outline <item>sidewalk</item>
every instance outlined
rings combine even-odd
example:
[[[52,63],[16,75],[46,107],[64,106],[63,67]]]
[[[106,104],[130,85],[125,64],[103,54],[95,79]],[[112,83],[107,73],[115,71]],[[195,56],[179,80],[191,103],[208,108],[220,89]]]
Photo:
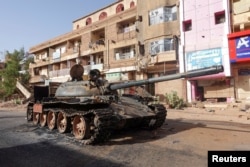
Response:
[[[246,124],[250,124],[250,114],[249,110],[242,111],[240,107],[238,106],[225,105],[211,104],[212,105],[208,105],[204,108],[192,107],[186,107],[182,110],[171,109],[167,109],[168,113],[167,118],[170,119],[187,119],[202,120],[219,121],[234,122]]]

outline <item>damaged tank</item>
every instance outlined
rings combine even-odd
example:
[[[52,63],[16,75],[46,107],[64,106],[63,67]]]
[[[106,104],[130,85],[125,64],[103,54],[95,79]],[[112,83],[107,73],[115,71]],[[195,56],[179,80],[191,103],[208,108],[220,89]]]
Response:
[[[29,103],[27,107],[27,120],[38,126],[45,127],[46,125],[49,130],[57,129],[58,133],[72,133],[75,138],[81,140],[82,143],[87,144],[92,144],[104,142],[108,140],[112,132],[118,130],[136,128],[140,127],[150,129],[156,129],[162,126],[166,119],[167,111],[163,104],[155,103],[152,95],[146,92],[141,86],[148,84],[165,81],[183,78],[189,78],[219,73],[223,71],[223,66],[214,66],[207,68],[165,76],[143,80],[120,83],[110,83],[103,78],[99,70],[95,69],[90,71],[88,81],[84,81],[82,78],[84,70],[81,65],[76,64],[71,68],[70,73],[72,80],[64,83],[60,84],[56,91],[54,96],[50,95],[48,86],[34,86],[34,97]],[[131,94],[118,95],[117,90],[124,88],[129,88],[137,85],[137,94],[129,95]]]

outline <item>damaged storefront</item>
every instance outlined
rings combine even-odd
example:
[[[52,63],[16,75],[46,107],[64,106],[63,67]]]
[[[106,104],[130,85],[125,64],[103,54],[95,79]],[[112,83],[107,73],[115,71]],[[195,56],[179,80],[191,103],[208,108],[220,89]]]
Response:
[[[231,71],[228,67],[229,62],[227,63],[226,57],[228,57],[228,51],[220,47],[216,47],[218,48],[214,48],[189,52],[186,53],[186,71],[190,71],[204,68],[209,67],[216,65],[224,65],[224,72],[217,74],[204,76],[193,78],[189,78],[187,81],[187,86],[188,100],[189,102],[196,101],[205,101],[209,100],[218,101],[228,101],[234,99],[234,80],[229,76],[225,76]]]
[[[232,33],[228,35],[229,47],[230,60],[231,64],[232,73],[234,77],[235,83],[235,93],[236,99],[242,100],[250,98],[250,30],[246,30],[244,31],[243,31]]]

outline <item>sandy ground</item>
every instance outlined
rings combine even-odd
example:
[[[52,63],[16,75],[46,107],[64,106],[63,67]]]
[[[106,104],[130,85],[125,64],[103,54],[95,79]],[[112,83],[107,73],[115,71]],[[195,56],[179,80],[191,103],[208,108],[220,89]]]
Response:
[[[181,110],[168,109],[168,114],[167,118],[174,119],[189,119],[200,120],[219,121],[233,122],[237,123],[250,124],[250,112],[248,111],[243,111],[239,108],[238,107],[234,108],[229,107],[225,108],[202,108],[188,107]]]

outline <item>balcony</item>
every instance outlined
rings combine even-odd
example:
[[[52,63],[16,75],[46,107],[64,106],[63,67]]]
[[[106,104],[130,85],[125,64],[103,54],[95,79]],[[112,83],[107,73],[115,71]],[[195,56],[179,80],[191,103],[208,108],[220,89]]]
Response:
[[[166,52],[160,53],[154,56],[151,56],[151,60],[150,62],[151,64],[165,62],[176,61],[176,56],[175,51],[170,51]]]
[[[29,81],[30,84],[39,83],[45,82],[44,81],[48,78],[44,75],[34,75],[36,76],[32,76]]]
[[[45,66],[49,64],[50,64],[50,58],[48,57],[44,58],[35,59],[33,64],[32,62],[29,67],[31,68]]]
[[[66,68],[64,69],[51,71],[50,70],[49,75],[50,80],[51,78],[62,77],[68,77],[70,74],[70,68]],[[94,64],[96,65],[91,65],[83,66],[84,68],[84,75],[88,75],[90,70],[95,69],[97,69],[101,71],[103,70],[103,64]]]
[[[119,53],[119,52],[115,54],[115,59],[117,60],[121,60],[130,59],[135,57],[134,51],[132,50],[129,52]]]
[[[236,15],[233,16],[233,24],[236,25],[240,25],[249,24],[250,22],[250,12],[246,12],[248,13],[244,13]]]
[[[50,71],[49,74],[49,78],[53,78],[58,77],[68,76],[70,73],[70,68],[65,68],[65,69]]]
[[[95,41],[90,42],[89,44],[89,48],[93,50],[98,51],[105,50],[105,39],[103,38],[104,39],[99,39]]]
[[[135,29],[136,30],[135,26],[129,26],[131,27],[127,27],[125,28],[120,30],[117,35],[117,41],[120,41],[128,39],[132,39],[136,37],[136,33]]]

